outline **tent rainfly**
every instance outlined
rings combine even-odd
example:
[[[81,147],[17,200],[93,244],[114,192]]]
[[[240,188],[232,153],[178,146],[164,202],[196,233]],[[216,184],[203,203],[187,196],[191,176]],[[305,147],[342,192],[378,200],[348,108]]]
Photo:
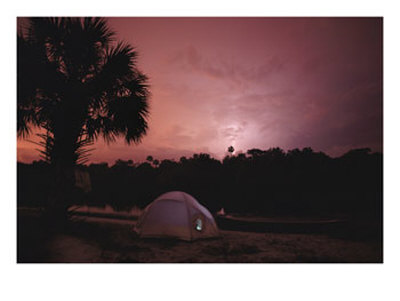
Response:
[[[162,194],[146,207],[139,219],[134,231],[141,237],[167,237],[176,238],[188,241],[192,241],[201,238],[219,237],[218,228],[213,217],[210,212],[193,197],[185,192],[177,191],[173,191]]]

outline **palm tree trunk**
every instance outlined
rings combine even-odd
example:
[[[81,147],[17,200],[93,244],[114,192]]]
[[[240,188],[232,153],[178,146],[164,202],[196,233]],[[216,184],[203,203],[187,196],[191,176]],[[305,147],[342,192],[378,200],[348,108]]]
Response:
[[[68,207],[73,203],[73,193],[75,181],[74,175],[75,159],[75,154],[73,144],[73,138],[68,139],[64,136],[60,136],[54,135],[54,140],[53,149],[51,155],[51,163],[53,176],[51,188],[51,193],[48,200],[47,215],[53,224],[63,225],[67,220],[67,213]]]
[[[53,130],[53,148],[51,152],[50,159],[54,174],[53,193],[49,202],[49,210],[56,220],[65,221],[67,217],[67,209],[73,202],[73,194],[75,186],[75,181],[74,170],[78,156],[76,152],[77,148],[78,139],[81,133],[85,115],[88,107],[80,102],[80,106],[75,107],[76,102],[73,101],[75,95],[80,95],[70,90],[71,95],[69,95],[70,99],[61,107],[58,113],[57,122],[54,126]]]

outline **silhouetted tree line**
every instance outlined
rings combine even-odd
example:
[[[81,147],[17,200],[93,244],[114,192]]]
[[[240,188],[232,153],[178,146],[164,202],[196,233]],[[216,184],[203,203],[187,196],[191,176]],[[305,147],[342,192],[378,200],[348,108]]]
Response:
[[[371,153],[371,149],[354,149],[337,158],[333,158],[321,152],[314,152],[311,148],[295,149],[286,152],[279,148],[273,148],[266,150],[254,149],[235,155],[226,156],[222,161],[215,159],[204,153],[196,154],[189,158],[183,157],[178,161],[167,160],[159,161],[150,156],[145,163],[135,163],[131,160],[117,160],[111,168],[107,163],[81,165],[80,168],[89,172],[91,180],[92,191],[86,194],[78,189],[73,193],[74,197],[73,203],[101,206],[108,204],[118,210],[127,209],[134,206],[144,207],[162,193],[173,190],[180,190],[190,193],[213,212],[223,207],[226,212],[249,213],[268,215],[321,215],[344,214],[348,215],[381,218],[382,214],[383,188],[383,155],[379,153]],[[51,183],[50,165],[42,161],[36,161],[31,164],[18,163],[18,205],[44,206],[51,190],[47,183]]]

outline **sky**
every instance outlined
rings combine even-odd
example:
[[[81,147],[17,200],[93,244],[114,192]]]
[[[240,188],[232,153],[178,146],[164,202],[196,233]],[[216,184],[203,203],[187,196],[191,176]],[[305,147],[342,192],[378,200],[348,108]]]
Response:
[[[108,18],[109,25],[117,34],[117,39],[125,41],[134,46],[138,52],[138,68],[149,77],[151,89],[149,127],[148,133],[139,145],[126,145],[122,139],[108,145],[101,140],[97,141],[89,162],[107,162],[112,165],[117,159],[144,161],[149,154],[157,159],[178,159],[182,156],[190,156],[194,153],[206,152],[219,159],[227,155],[227,149],[231,144],[238,153],[254,148],[267,149],[273,147],[280,147],[285,150],[296,148],[310,147],[334,157],[339,156],[351,149],[369,147],[374,151],[382,151],[383,129],[383,63],[382,18],[143,18]],[[17,160],[25,163],[39,158],[37,146],[27,141],[18,139]]]

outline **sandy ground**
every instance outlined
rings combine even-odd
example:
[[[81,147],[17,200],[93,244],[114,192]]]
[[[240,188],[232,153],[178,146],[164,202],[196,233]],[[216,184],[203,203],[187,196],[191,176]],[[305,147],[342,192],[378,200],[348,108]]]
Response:
[[[38,217],[19,215],[18,226],[18,262],[88,263],[331,263],[335,262],[346,263],[377,263],[382,262],[382,245],[380,240],[345,238],[319,234],[307,234],[273,233],[269,232],[261,233],[220,230],[220,238],[189,242],[167,239],[143,239],[136,237],[132,229],[136,221],[94,217],[77,217],[62,231],[49,229],[38,221]]]
[[[382,255],[380,243],[367,241],[352,241],[345,239],[333,238],[325,235],[305,234],[259,233],[232,231],[221,231],[221,237],[217,239],[200,240],[193,242],[165,239],[143,239],[136,237],[131,230],[133,222],[105,222],[93,219],[89,221],[78,221],[69,233],[57,235],[47,242],[48,262],[134,263],[263,263],[358,262],[382,262]]]

